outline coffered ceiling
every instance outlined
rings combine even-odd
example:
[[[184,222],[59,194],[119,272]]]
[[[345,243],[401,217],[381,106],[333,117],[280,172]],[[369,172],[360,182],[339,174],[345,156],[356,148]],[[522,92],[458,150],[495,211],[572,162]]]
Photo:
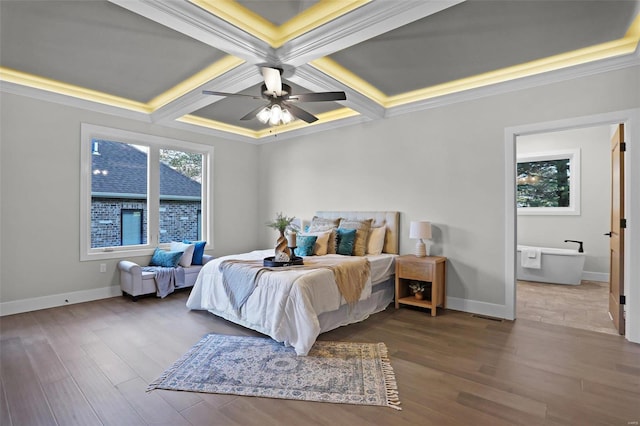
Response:
[[[108,1],[0,0],[0,90],[161,124],[257,143],[267,142],[274,133],[288,137],[386,117],[525,84],[539,84],[549,78],[570,78],[571,73],[597,72],[602,69],[638,63],[638,42],[640,38],[640,1],[625,0],[306,0],[114,0]],[[299,120],[273,128],[255,119],[241,122],[240,118],[267,100],[203,95],[202,90],[260,95],[260,65],[282,68],[282,76],[294,94],[321,91],[345,91],[347,101],[297,104],[320,119],[311,125]]]

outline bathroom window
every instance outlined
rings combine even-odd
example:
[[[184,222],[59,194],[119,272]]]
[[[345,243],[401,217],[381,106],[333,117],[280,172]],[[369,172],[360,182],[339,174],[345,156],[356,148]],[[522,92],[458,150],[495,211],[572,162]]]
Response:
[[[543,153],[530,153],[517,157],[516,186],[517,190],[516,201],[519,215],[580,215],[580,150],[566,150]]]

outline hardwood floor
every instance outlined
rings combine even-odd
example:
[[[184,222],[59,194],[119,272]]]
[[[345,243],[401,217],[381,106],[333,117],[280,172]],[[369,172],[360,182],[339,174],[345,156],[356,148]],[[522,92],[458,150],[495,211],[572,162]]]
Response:
[[[185,306],[187,294],[182,291],[162,300],[148,297],[135,303],[121,297],[3,317],[0,321],[0,424],[13,426],[52,425],[353,425],[365,424],[422,425],[628,425],[640,422],[640,345],[627,342],[622,337],[524,319],[512,322],[476,317],[466,313],[445,311],[432,318],[427,312],[408,307],[396,311],[391,307],[365,321],[322,334],[319,339],[386,343],[396,375],[403,412],[388,408],[156,390],[147,394],[144,388],[205,334],[211,332],[241,335],[258,335],[205,312],[189,312]]]
[[[617,335],[619,334],[609,314],[609,285],[605,282],[583,280],[581,284],[576,286],[523,281],[518,281],[517,296],[517,307],[516,316],[520,319],[527,319]]]

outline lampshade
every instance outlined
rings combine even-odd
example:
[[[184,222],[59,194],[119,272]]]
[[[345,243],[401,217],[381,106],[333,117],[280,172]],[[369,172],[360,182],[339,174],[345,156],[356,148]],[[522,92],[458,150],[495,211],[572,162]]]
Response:
[[[432,233],[431,226],[430,222],[424,221],[411,221],[410,224],[410,233],[409,237],[412,239],[418,239],[415,250],[415,256],[420,257],[424,257],[427,255],[426,246],[423,239],[429,239],[432,237]]]
[[[432,235],[431,223],[426,221],[412,221],[410,224],[410,233],[409,237],[412,239],[431,239]]]

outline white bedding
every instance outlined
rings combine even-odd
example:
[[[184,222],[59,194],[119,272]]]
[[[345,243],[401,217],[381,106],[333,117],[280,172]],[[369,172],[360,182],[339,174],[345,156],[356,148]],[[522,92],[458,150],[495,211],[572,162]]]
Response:
[[[222,284],[222,275],[219,271],[219,266],[222,261],[230,259],[247,260],[261,260],[273,254],[273,248],[217,258],[209,262],[202,268],[187,302],[187,308],[194,310],[207,310],[214,314],[236,323],[270,336],[275,340],[294,347],[298,355],[306,355],[321,331],[317,316],[323,313],[337,310],[346,303],[338,290],[332,271],[327,269],[272,271],[266,271],[259,276],[258,285],[238,313],[232,307]],[[362,292],[360,300],[370,298],[372,285],[386,280],[394,273],[395,254],[367,255],[371,266],[370,278]],[[346,258],[340,255],[325,255],[329,257]]]

